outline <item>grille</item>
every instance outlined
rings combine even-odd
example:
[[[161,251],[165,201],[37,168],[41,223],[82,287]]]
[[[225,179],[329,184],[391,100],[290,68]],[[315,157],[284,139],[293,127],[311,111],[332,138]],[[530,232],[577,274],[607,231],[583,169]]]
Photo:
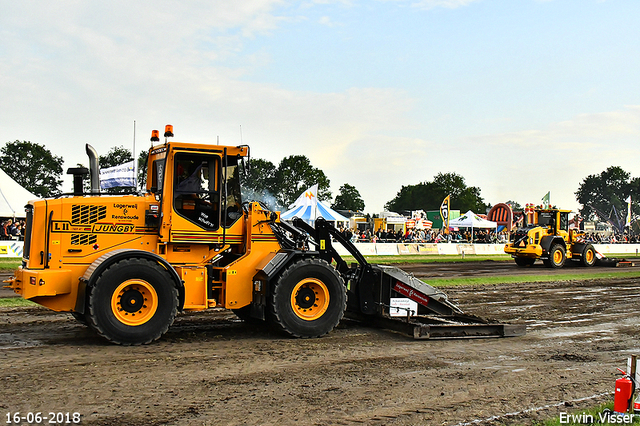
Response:
[[[72,208],[72,216],[71,221],[73,225],[89,225],[106,218],[107,206],[85,205],[74,205]],[[71,245],[94,245],[97,241],[97,235],[93,234],[71,234]]]
[[[71,244],[74,245],[91,245],[96,243],[97,241],[97,235],[93,234],[94,235],[82,234],[72,234],[71,239]]]
[[[107,206],[83,205],[73,205],[72,208],[72,217],[71,222],[75,225],[83,225],[92,224],[106,218]]]
[[[516,232],[515,236],[514,237],[514,247],[526,247],[528,244],[528,233],[526,232]],[[525,243],[522,246],[521,243]]]

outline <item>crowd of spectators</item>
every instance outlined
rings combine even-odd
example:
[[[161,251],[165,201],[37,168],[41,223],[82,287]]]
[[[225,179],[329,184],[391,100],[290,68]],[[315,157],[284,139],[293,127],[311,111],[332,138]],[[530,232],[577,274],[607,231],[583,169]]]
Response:
[[[0,223],[0,240],[24,240],[25,220],[15,219],[10,218],[8,219],[2,219]]]
[[[442,243],[446,242],[459,243],[486,243],[505,242],[506,238],[504,234],[500,234],[482,229],[475,229],[472,236],[471,230],[459,231],[451,231],[448,235],[438,229],[408,229],[405,234],[400,230],[397,231],[380,229],[373,233],[371,229],[357,230],[343,229],[342,227],[340,230],[343,236],[353,242],[394,243]]]
[[[497,233],[491,230],[475,229],[472,236],[471,229],[452,230],[448,235],[439,229],[409,229],[404,234],[402,230],[395,231],[391,230],[379,229],[373,233],[371,229],[356,230],[358,229],[339,228],[341,233],[352,242],[397,243],[442,243],[446,242],[459,243],[506,243],[509,239],[509,235],[503,232]],[[588,233],[583,237],[586,241],[597,244],[626,243],[640,243],[640,236],[633,234],[619,234],[595,232]],[[9,218],[0,220],[0,240],[24,240],[25,220]]]
[[[438,229],[411,229],[406,232],[380,229],[373,233],[371,229],[360,230],[341,228],[341,233],[352,242],[395,243],[442,243],[446,242],[457,243],[506,243],[511,239],[508,233],[504,232],[497,233],[493,230],[479,229],[474,229],[473,234],[470,229],[462,229],[458,231],[451,231],[448,235]],[[640,243],[640,236],[636,235],[591,232],[585,234],[584,239],[588,242],[596,244],[627,243]]]
[[[586,233],[584,239],[590,243],[599,244],[625,243],[629,243],[633,244],[640,243],[640,236],[633,234],[630,235],[625,232],[624,234],[606,233]]]

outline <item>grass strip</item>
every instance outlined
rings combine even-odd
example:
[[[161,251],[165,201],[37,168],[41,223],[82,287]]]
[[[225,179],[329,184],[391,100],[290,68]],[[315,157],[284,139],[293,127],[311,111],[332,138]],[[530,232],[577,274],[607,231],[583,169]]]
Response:
[[[24,299],[20,297],[14,297],[10,298],[0,298],[0,308],[24,307],[34,306],[38,306],[37,304],[28,300]]]
[[[445,263],[468,262],[491,261],[512,261],[511,256],[506,254],[484,255],[439,255],[435,254],[427,255],[414,254],[412,255],[384,255],[364,256],[367,261],[371,263],[378,264],[416,263]],[[341,256],[348,263],[355,262],[355,259],[351,256]]]
[[[367,261],[374,264],[423,263],[448,263],[471,262],[493,261],[502,262],[513,262],[512,256],[505,254],[481,255],[446,255],[430,254],[426,255],[416,254],[411,255],[384,255],[364,256]],[[625,254],[611,254],[606,257],[630,260],[640,260],[640,256]],[[345,255],[341,257],[348,263],[355,262],[354,257]]]
[[[570,412],[572,413],[563,413],[563,416],[558,416],[542,422],[534,422],[533,426],[555,426],[566,425],[570,426],[599,425],[632,424],[636,425],[640,424],[640,415],[628,415],[624,418],[617,414],[613,413],[614,402],[610,402],[596,407]]]
[[[22,259],[20,258],[0,258],[0,271],[12,271],[16,269],[21,265]]]
[[[496,254],[494,255],[409,255],[387,256],[367,256],[366,259],[372,263],[449,263],[470,262],[493,261],[512,261],[511,255],[501,254]]]
[[[422,281],[434,287],[474,285],[519,284],[517,283],[549,282],[582,280],[580,281],[600,279],[627,278],[640,278],[640,270],[634,271],[622,271],[612,268],[612,270],[603,272],[591,273],[577,273],[555,274],[515,275],[497,276],[475,277],[437,278],[423,278]]]

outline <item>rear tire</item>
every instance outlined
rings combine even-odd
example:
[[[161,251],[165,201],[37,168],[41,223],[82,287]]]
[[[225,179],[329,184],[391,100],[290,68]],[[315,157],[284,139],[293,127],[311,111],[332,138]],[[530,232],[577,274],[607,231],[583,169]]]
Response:
[[[544,260],[545,266],[553,268],[560,268],[564,265],[566,258],[566,254],[565,250],[563,246],[559,244],[553,244],[549,251],[549,259]]]
[[[319,259],[303,259],[292,264],[285,270],[274,285],[271,296],[270,311],[271,323],[278,330],[295,337],[308,338],[321,336],[333,330],[343,317],[346,307],[346,288],[342,279],[335,269],[326,262]]]
[[[521,258],[517,257],[514,259],[516,264],[520,267],[528,267],[532,266],[535,262],[536,258]]]
[[[143,259],[133,258],[120,261],[107,268],[98,278],[90,294],[88,320],[97,333],[113,343],[125,345],[134,345],[147,344],[161,337],[168,329],[173,322],[177,312],[178,294],[173,282],[165,269],[155,262]]]
[[[590,267],[595,265],[597,259],[596,258],[596,253],[594,247],[590,244],[588,244],[584,249],[582,253],[581,260],[581,264],[586,267]]]

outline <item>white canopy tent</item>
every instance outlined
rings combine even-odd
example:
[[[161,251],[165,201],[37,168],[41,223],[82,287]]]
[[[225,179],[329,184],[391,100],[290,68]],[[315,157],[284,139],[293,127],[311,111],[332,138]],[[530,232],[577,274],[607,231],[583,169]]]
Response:
[[[332,209],[325,203],[317,199],[318,185],[316,184],[309,188],[299,196],[297,200],[293,204],[289,206],[289,210],[281,214],[281,219],[286,220],[290,220],[297,217],[312,225],[319,216],[328,221],[343,222],[348,222],[348,219]]]
[[[24,188],[10,177],[0,168],[0,217],[7,218],[26,218],[24,206],[31,200],[40,198]]]
[[[470,210],[468,212],[458,218],[454,219],[449,222],[449,228],[472,228],[472,242],[473,240],[474,228],[482,228],[493,229],[497,228],[497,223],[482,218]]]

